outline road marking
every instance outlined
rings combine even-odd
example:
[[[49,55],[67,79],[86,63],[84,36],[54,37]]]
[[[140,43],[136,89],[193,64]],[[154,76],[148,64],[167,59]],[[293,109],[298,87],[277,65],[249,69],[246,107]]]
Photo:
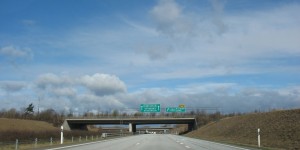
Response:
[[[212,143],[220,145],[229,147],[242,150],[249,150],[249,149],[237,147],[225,144],[218,143],[204,140],[203,141],[209,142],[207,143]]]
[[[185,143],[180,143],[182,145]]]
[[[45,150],[55,150],[69,148],[81,146],[86,145],[98,143],[102,143],[107,141],[111,141],[120,139],[122,138],[113,138],[115,139],[103,140],[92,142],[86,143],[73,145],[60,147],[47,149]]]
[[[217,145],[221,145],[226,147],[230,147],[236,149],[244,150],[248,150],[250,149],[238,147],[225,144],[215,142],[204,140],[200,140],[208,143],[212,143]],[[193,139],[192,137],[191,139]],[[203,147],[202,145],[201,147]],[[205,146],[204,148],[206,148]]]
[[[140,145],[140,143],[136,143],[136,145]]]
[[[100,143],[104,141],[96,141],[98,142],[93,142],[81,144],[74,145],[61,147],[56,148],[46,149],[47,150],[55,150],[67,148],[78,147],[79,146],[88,145],[96,143]]]
[[[188,149],[190,149],[190,147],[188,146],[184,146]]]

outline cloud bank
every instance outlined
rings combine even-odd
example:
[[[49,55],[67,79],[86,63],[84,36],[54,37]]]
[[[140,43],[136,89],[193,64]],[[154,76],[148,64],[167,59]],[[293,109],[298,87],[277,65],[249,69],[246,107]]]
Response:
[[[31,91],[37,91],[35,98],[25,100],[24,103],[29,102],[37,103],[38,99],[40,100],[39,104],[41,108],[52,108],[65,111],[76,110],[78,114],[88,111],[96,112],[99,111],[103,112],[110,111],[117,109],[123,112],[138,112],[140,104],[151,103],[159,103],[163,108],[168,107],[175,107],[181,104],[185,104],[188,110],[196,110],[205,107],[218,107],[220,111],[225,113],[236,112],[247,112],[256,110],[267,111],[273,109],[278,109],[295,108],[300,107],[300,86],[291,86],[283,88],[273,89],[269,89],[262,87],[249,87],[241,85],[237,83],[213,83],[191,84],[183,85],[172,88],[151,88],[143,89],[133,92],[127,92],[125,83],[114,75],[96,73],[92,75],[87,75],[76,77],[50,73],[39,76],[35,83],[30,83],[27,87]],[[19,96],[24,91],[25,83],[2,82],[0,87],[4,91],[10,92],[10,98]],[[4,99],[9,95],[0,93],[0,97]]]

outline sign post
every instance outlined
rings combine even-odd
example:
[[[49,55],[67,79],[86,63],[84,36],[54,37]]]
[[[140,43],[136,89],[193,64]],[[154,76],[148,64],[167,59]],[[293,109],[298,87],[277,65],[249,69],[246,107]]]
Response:
[[[61,126],[61,144],[63,144],[63,126]]]
[[[160,112],[160,104],[141,104],[140,107],[140,112]]]

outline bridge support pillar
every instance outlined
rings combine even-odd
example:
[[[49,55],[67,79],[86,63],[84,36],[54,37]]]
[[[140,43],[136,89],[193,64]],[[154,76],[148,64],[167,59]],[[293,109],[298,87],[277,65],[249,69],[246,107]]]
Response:
[[[195,125],[193,124],[188,124],[188,131],[191,131],[195,130]]]
[[[136,132],[136,124],[129,123],[129,132],[134,132],[132,133]]]

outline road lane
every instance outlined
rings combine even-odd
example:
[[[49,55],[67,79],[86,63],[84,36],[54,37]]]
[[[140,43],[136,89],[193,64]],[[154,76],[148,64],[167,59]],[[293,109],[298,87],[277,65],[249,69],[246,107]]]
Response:
[[[177,141],[176,142],[181,144],[182,143],[186,145],[191,149],[210,150],[249,150],[249,149],[233,146],[219,143],[213,142],[202,140],[191,138],[180,136],[173,135],[171,136],[167,136],[173,140]]]
[[[59,150],[57,149],[66,150],[97,150],[101,149],[110,150],[151,150],[155,149],[162,150],[214,150],[247,150],[247,149],[236,147],[231,146],[217,143],[206,141],[180,136],[173,135],[155,134],[148,134],[142,135],[133,136],[106,141],[96,142],[89,144],[77,146],[67,147],[62,148],[50,149],[48,150]]]

